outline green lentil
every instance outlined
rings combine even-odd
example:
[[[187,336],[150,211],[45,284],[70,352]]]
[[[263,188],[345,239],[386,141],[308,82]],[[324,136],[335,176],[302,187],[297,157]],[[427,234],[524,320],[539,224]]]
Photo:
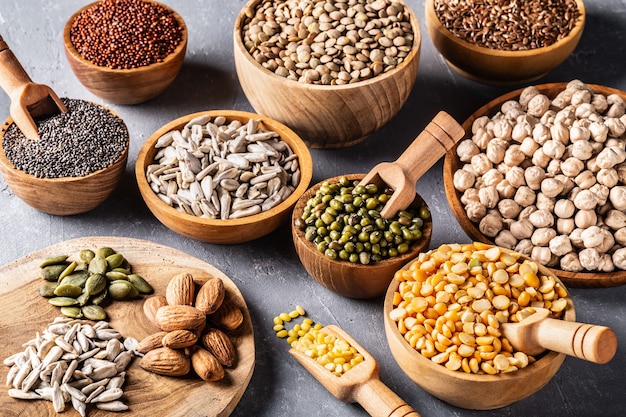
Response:
[[[412,244],[422,239],[424,222],[430,220],[430,212],[427,206],[413,207],[400,211],[393,219],[382,219],[380,212],[393,193],[391,189],[380,190],[375,184],[358,185],[358,180],[350,180],[344,176],[334,183],[325,182],[307,203],[300,219],[296,219],[294,225],[305,233],[305,238],[317,246],[317,250],[329,258],[342,260],[354,263],[367,264],[406,253]]]

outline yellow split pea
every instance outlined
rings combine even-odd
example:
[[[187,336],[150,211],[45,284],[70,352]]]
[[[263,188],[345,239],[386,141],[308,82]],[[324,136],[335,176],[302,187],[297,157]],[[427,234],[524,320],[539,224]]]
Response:
[[[518,322],[534,312],[536,307],[551,309],[553,318],[559,318],[567,305],[565,288],[551,276],[541,275],[537,264],[515,253],[503,252],[500,248],[480,243],[443,245],[437,249],[421,254],[408,268],[396,272],[395,277],[400,283],[393,299],[393,309],[388,315],[397,323],[398,329],[410,346],[434,362],[445,366],[449,369],[480,374],[493,374],[511,372],[524,367],[536,360],[521,352],[516,352],[507,339],[502,336],[499,328],[501,323]]]

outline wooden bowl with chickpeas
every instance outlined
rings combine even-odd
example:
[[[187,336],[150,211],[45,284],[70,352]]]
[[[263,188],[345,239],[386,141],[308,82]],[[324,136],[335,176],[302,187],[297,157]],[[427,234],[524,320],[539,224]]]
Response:
[[[588,84],[574,80],[567,83],[554,83],[532,86],[512,91],[489,102],[472,114],[462,125],[468,135],[446,154],[444,165],[444,186],[451,210],[463,229],[471,239],[515,250],[529,256],[550,269],[569,286],[584,287],[610,287],[626,283],[626,156],[623,145],[626,138],[625,92],[605,86]]]

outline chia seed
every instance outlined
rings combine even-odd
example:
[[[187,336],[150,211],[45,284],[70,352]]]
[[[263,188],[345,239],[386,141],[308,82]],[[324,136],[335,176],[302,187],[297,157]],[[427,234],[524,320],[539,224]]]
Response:
[[[39,178],[82,177],[111,165],[120,157],[128,145],[129,135],[123,120],[102,106],[84,100],[61,98],[68,111],[37,122],[40,140],[28,139],[14,123],[7,128],[3,138],[3,146],[6,157],[16,168]]]

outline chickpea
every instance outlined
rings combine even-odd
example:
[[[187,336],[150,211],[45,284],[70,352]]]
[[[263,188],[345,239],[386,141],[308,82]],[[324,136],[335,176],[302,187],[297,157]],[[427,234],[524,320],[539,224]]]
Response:
[[[469,172],[465,170],[457,170],[454,174],[453,181],[455,189],[461,192],[464,192],[474,186],[476,179],[476,177]]]

